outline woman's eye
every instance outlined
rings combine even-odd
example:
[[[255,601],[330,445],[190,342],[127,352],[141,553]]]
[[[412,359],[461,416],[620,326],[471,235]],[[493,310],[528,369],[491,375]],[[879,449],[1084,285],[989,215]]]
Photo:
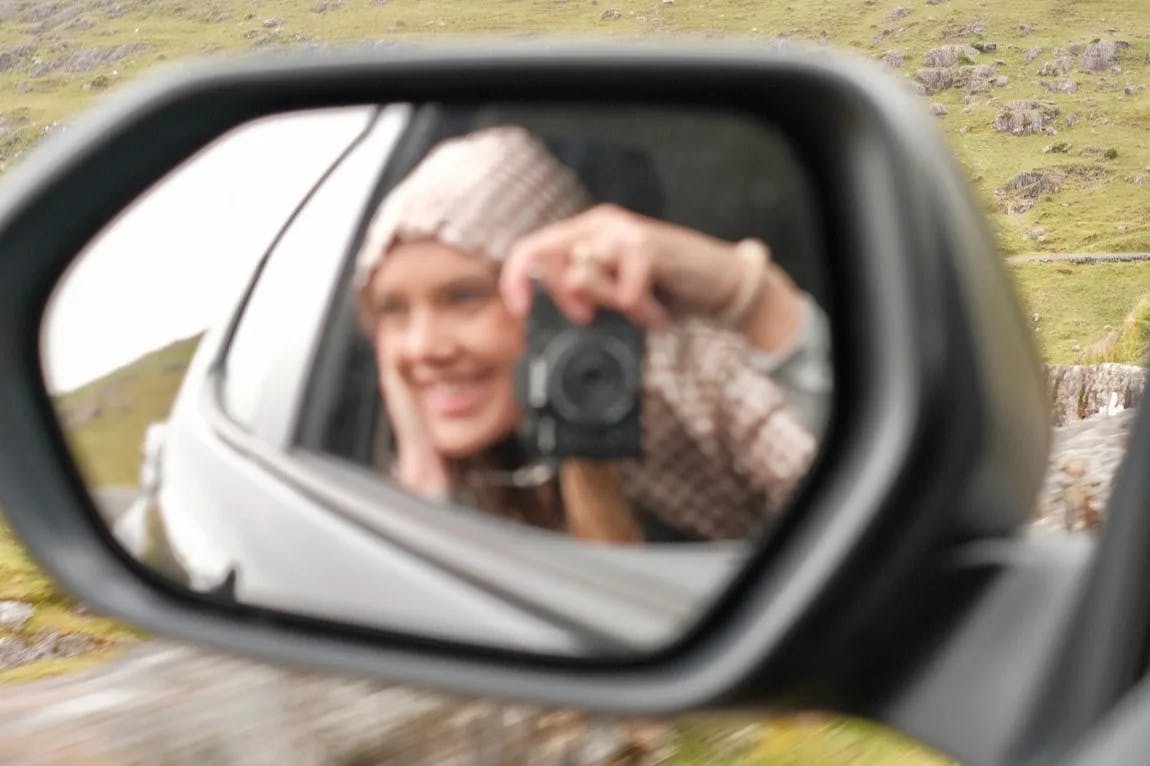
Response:
[[[490,291],[482,290],[475,288],[456,288],[449,293],[449,302],[453,305],[464,307],[471,307],[476,306],[487,301],[491,295]]]
[[[401,317],[406,313],[406,306],[400,302],[388,301],[377,305],[375,308],[376,315],[381,318],[394,319]]]

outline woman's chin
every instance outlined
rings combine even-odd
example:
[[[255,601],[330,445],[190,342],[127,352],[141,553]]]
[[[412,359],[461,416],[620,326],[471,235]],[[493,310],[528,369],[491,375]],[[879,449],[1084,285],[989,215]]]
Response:
[[[438,452],[445,457],[451,459],[462,459],[475,456],[508,436],[510,432],[505,429],[450,428],[436,429],[434,440]]]

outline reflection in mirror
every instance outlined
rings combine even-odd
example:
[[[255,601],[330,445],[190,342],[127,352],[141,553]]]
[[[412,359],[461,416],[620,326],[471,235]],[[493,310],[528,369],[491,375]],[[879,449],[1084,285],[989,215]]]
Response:
[[[783,134],[754,116],[724,111],[650,106],[395,104],[287,114],[252,123],[222,137],[137,200],[81,254],[53,295],[42,334],[45,375],[77,464],[115,538],[130,554],[170,579],[215,598],[303,615],[464,642],[582,657],[651,651],[678,639],[717,597],[802,488],[829,422],[832,378],[824,251],[812,182]]]

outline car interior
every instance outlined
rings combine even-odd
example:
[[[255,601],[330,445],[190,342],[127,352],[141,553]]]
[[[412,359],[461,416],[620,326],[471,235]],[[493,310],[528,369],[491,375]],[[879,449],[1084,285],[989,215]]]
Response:
[[[541,137],[555,156],[575,171],[596,202],[614,203],[633,211],[683,225],[732,241],[752,236],[770,244],[772,257],[829,312],[819,201],[798,153],[782,133],[757,118],[715,109],[676,110],[663,106],[636,105],[627,111],[584,104],[485,104],[476,106],[427,104],[418,106],[394,151],[381,162],[380,177],[346,260],[342,282],[331,297],[324,338],[309,386],[298,438],[300,447],[344,459],[371,471],[385,464],[391,447],[378,386],[374,355],[357,322],[350,282],[355,252],[374,209],[434,145],[448,138],[494,125],[517,124]],[[683,541],[674,531],[647,519],[648,542]],[[698,151],[709,144],[716,151]]]

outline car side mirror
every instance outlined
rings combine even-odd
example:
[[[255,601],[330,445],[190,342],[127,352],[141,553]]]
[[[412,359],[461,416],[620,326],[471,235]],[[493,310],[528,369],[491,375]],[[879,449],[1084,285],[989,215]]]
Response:
[[[922,573],[955,541],[1011,537],[1028,518],[1050,439],[1038,357],[984,224],[925,111],[902,89],[855,60],[821,52],[522,48],[497,52],[429,51],[255,60],[172,71],[116,97],[10,172],[0,202],[0,376],[0,427],[11,449],[0,457],[0,494],[12,526],[46,569],[86,602],[153,631],[277,659],[447,688],[616,711],[654,713],[735,702],[752,677],[780,701],[813,681],[816,669],[918,596]],[[490,260],[566,290],[550,264],[584,268],[569,283],[646,331],[642,337],[572,319],[580,305],[567,294],[521,350],[491,312],[516,286],[484,281],[490,262],[460,257],[492,248]],[[142,226],[135,251],[115,235],[165,182],[160,180],[214,142],[219,150],[196,204],[175,205],[187,230],[204,227],[221,249],[179,262],[162,226]],[[90,441],[93,406],[116,407],[83,387],[120,373],[175,376],[175,409],[138,421],[114,447],[133,460],[111,468]],[[825,329],[801,367],[823,383],[780,383],[756,331],[780,326],[747,318],[785,304],[758,301],[773,278]],[[251,226],[234,208],[268,201],[238,163],[274,135],[287,148],[267,161],[295,188],[268,217],[265,248],[227,235]],[[631,256],[582,242],[610,229],[661,253],[646,303],[616,300],[608,285],[630,273]],[[446,480],[403,476],[404,414],[419,413],[436,454],[450,456]],[[218,314],[194,316],[179,296],[213,268],[237,270]],[[539,417],[512,462],[481,462],[512,437],[523,409]],[[133,509],[109,509],[98,490],[116,480],[140,487]],[[537,384],[502,376],[523,353],[547,360]],[[488,325],[482,338],[436,345],[449,316],[465,316],[450,331]],[[128,339],[137,344],[70,368],[67,355]],[[386,396],[389,364],[418,392],[412,402]],[[519,188],[528,171],[507,168],[539,150],[539,187]],[[173,528],[166,550],[147,546],[149,518]],[[114,301],[118,272],[153,276]],[[583,475],[548,501],[544,476]],[[247,190],[237,204],[209,204],[230,185]],[[149,319],[129,306],[171,294]],[[492,486],[522,489],[513,499],[482,500]],[[396,273],[397,247],[424,248]],[[388,207],[403,189],[423,207]],[[427,168],[444,145],[450,154],[436,177]],[[764,510],[747,523],[730,521],[741,507]],[[509,146],[476,180],[464,174]],[[632,516],[603,511],[621,494]],[[463,227],[464,200],[485,213]],[[702,251],[715,268],[690,271]],[[478,464],[482,485],[459,478]],[[510,184],[485,197],[502,170]],[[180,287],[162,284],[167,262]]]

